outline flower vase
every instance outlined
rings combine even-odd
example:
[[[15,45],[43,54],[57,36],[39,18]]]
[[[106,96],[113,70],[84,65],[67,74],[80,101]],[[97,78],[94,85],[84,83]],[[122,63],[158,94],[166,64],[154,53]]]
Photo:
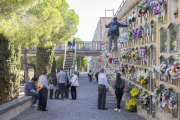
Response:
[[[152,118],[155,118],[155,111],[152,111]]]
[[[141,103],[141,109],[144,109],[144,104]]]
[[[146,108],[148,114],[150,114],[150,108]]]

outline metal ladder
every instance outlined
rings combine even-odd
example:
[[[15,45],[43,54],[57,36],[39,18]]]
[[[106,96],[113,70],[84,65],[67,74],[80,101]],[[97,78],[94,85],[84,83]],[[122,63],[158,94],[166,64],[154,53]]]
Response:
[[[72,72],[72,70],[75,70],[76,62],[76,45],[75,43],[74,50],[73,51],[69,51],[69,52],[73,52],[73,56],[69,56],[67,53],[67,45],[65,45],[64,59],[63,62],[63,69],[68,71],[70,75]]]

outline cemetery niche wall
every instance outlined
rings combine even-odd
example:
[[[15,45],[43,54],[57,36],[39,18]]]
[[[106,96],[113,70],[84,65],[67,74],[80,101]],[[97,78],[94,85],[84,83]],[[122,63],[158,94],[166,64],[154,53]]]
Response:
[[[123,6],[117,15],[118,21],[120,22],[124,21],[129,24],[128,28],[120,28],[120,33],[118,49],[118,53],[111,52],[111,53],[107,55],[108,46],[108,42],[104,45],[104,49],[102,53],[102,60],[104,64],[100,67],[104,67],[106,69],[106,73],[108,77],[109,84],[113,86],[114,81],[116,78],[116,73],[120,72],[122,74],[122,78],[126,80],[126,86],[124,90],[124,94],[123,98],[126,103],[125,108],[129,111],[133,112],[136,111],[140,115],[144,117],[149,120],[180,120],[180,109],[179,105],[180,97],[180,55],[177,53],[180,53],[180,32],[179,30],[180,20],[178,16],[179,12],[178,8],[180,5],[180,1],[176,0],[126,0]],[[104,41],[108,41],[107,37]],[[128,109],[132,107],[132,111]]]

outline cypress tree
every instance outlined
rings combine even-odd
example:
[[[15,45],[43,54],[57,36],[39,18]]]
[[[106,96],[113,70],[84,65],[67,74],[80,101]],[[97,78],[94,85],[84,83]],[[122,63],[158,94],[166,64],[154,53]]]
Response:
[[[52,47],[37,47],[37,51],[36,56],[37,56],[36,67],[36,76],[38,77],[42,74],[42,70],[45,69],[47,69],[50,74],[51,71],[53,62],[54,52],[54,46],[50,46]]]
[[[20,48],[19,46],[12,45],[1,33],[0,36],[0,104],[6,103],[7,102],[18,97],[19,93],[20,83]]]

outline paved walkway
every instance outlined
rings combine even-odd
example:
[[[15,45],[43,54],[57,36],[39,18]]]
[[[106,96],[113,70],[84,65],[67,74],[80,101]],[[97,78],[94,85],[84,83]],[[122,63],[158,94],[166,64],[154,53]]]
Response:
[[[15,118],[15,120],[146,120],[135,113],[128,112],[128,111],[124,109],[124,102],[121,103],[122,109],[121,113],[116,112],[115,113],[113,109],[116,107],[115,101],[116,103],[116,100],[111,98],[107,98],[107,102],[106,107],[110,110],[98,110],[97,107],[97,83],[89,83],[88,81],[87,74],[80,74],[80,78],[79,79],[80,85],[77,89],[77,100],[50,100],[48,99],[47,107],[50,111],[37,111],[37,107],[31,107],[27,110],[25,111]],[[106,96],[112,96],[109,92]]]

